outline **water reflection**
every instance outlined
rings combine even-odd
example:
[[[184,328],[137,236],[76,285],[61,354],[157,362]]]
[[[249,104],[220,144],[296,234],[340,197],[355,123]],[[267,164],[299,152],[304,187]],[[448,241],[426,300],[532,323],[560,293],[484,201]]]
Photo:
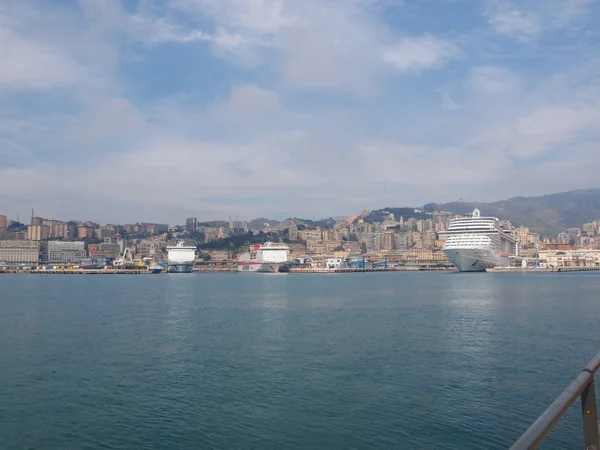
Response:
[[[289,319],[288,313],[289,301],[289,280],[290,278],[288,274],[260,274],[258,282],[260,286],[259,298],[257,303],[260,313],[260,323],[258,327],[261,333],[260,337],[256,342],[255,350],[258,357],[263,358],[270,363],[275,363],[275,360],[282,357],[282,347],[285,343],[287,338],[287,323]]]

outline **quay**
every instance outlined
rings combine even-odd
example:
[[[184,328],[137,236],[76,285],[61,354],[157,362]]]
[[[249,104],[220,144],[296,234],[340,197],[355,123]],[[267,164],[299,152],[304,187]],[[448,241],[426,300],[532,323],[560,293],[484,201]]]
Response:
[[[355,273],[376,272],[380,272],[417,271],[439,271],[441,270],[446,271],[451,270],[449,271],[457,270],[454,268],[443,268],[437,267],[425,268],[417,266],[403,266],[401,267],[391,267],[383,268],[385,267],[367,268],[341,268],[337,269],[317,268],[291,268],[289,273],[317,273],[332,274]]]
[[[568,266],[564,267],[505,267],[487,268],[486,271],[492,273],[521,273],[544,272],[569,272],[592,271],[596,271],[600,270],[600,266]]]
[[[55,274],[70,275],[98,275],[102,274],[123,275],[146,275],[157,274],[147,269],[63,269],[41,270],[30,270],[8,269],[0,269],[0,273],[15,274],[38,274],[51,275]],[[163,274],[167,272],[159,272]]]

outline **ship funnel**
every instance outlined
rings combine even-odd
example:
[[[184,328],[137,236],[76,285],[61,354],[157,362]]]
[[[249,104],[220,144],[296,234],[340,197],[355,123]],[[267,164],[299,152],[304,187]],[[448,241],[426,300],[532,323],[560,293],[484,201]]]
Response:
[[[472,217],[475,218],[480,218],[480,211],[479,209],[475,209],[473,212]]]

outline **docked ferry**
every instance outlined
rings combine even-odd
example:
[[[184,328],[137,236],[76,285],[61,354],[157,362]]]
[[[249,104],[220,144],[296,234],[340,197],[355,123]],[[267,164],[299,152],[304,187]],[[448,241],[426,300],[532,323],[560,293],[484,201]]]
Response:
[[[498,219],[494,217],[482,217],[479,210],[475,209],[470,217],[465,217],[452,219],[447,230],[439,233],[440,238],[445,240],[443,250],[446,255],[457,267],[460,272],[480,272],[489,268],[509,266],[509,256],[518,254],[518,242],[511,229],[504,229]]]
[[[168,254],[167,259],[167,269],[169,273],[191,273],[193,269],[195,258],[196,246],[186,246],[184,241],[180,241],[174,246],[168,246],[167,249]]]
[[[280,267],[284,265],[288,262],[290,254],[290,248],[285,244],[268,242],[264,244],[255,244],[252,250],[239,256],[237,262],[239,272],[279,272]]]

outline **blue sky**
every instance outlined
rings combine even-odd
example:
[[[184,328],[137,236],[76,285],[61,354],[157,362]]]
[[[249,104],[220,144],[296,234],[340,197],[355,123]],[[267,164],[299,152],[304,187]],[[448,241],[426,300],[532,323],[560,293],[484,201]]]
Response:
[[[596,0],[28,0],[1,0],[0,13],[0,213],[26,217],[32,207],[42,216],[105,222],[153,221],[180,222],[192,214],[203,219],[337,215],[385,206],[418,205],[432,201],[495,200],[517,195],[535,195],[577,188],[599,187],[600,153],[600,3]]]

